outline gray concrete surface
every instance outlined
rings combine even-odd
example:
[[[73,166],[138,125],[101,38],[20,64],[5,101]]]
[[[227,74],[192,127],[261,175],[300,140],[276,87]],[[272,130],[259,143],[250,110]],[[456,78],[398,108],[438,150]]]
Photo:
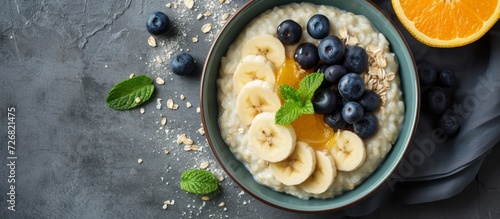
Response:
[[[201,68],[209,47],[221,25],[222,15],[239,7],[246,1],[236,0],[221,5],[218,1],[196,1],[195,10],[186,10],[181,1],[177,8],[166,8],[165,4],[174,1],[98,1],[94,0],[74,1],[29,1],[8,0],[0,2],[0,187],[0,218],[304,218],[312,216],[283,211],[267,206],[243,192],[221,169],[208,147],[206,140],[197,131],[201,126],[200,116],[197,112]],[[457,196],[437,202],[414,205],[384,207],[363,218],[500,218],[500,149],[497,145],[486,159],[475,180]],[[107,107],[105,102],[106,94],[113,85],[127,77],[132,73],[164,78],[166,85],[156,85],[156,91],[151,101],[144,105],[145,113],[141,115],[139,108],[126,111],[116,111]],[[226,179],[221,184],[221,193],[208,202],[201,201],[199,196],[187,194],[179,188],[180,175],[184,170],[199,166],[204,161],[210,162],[209,170]],[[163,11],[170,15],[175,26],[167,36],[158,38],[159,47],[153,48],[147,44],[148,34],[145,29],[145,17],[152,10]],[[170,57],[181,50],[191,52],[197,61],[196,76],[182,78],[172,74],[168,68]],[[185,134],[202,147],[202,151],[186,151],[174,142],[178,134]],[[15,117],[15,155],[8,154],[8,118]],[[10,190],[9,185],[15,186],[15,211],[7,210]],[[180,106],[178,110],[167,110],[165,104],[170,97]],[[201,26],[210,22],[214,27],[207,35],[201,32]],[[8,165],[11,156],[16,156],[14,177]],[[165,200],[175,200],[175,204],[162,209]],[[160,125],[161,114],[169,120],[164,128]],[[314,218],[332,218],[333,214],[318,214]],[[208,9],[210,16],[197,20],[197,14],[204,14]],[[158,97],[162,99],[162,109],[155,108]],[[16,111],[9,115],[7,110],[13,106]],[[191,41],[194,36],[199,40],[196,44]],[[188,101],[192,104],[192,108],[185,107]],[[171,153],[165,156],[164,149],[168,149]],[[15,177],[15,184],[7,181]],[[224,207],[217,206],[222,202],[226,203]],[[157,56],[164,62],[158,63]],[[180,95],[187,97],[181,101]]]

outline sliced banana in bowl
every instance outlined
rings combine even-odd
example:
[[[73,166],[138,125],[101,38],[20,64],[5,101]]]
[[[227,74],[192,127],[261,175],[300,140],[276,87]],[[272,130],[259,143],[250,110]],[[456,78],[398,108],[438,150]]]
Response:
[[[236,94],[239,94],[243,86],[247,83],[254,80],[261,80],[266,81],[274,85],[276,80],[275,72],[274,74],[275,69],[274,65],[263,56],[259,55],[249,55],[245,57],[238,65],[233,75],[233,89]]]
[[[274,86],[270,83],[265,81],[259,80],[255,80],[247,83],[243,86],[240,92],[237,97],[236,102],[236,111],[241,120],[247,125],[251,124],[255,116],[263,112],[275,112],[281,107],[281,103],[279,98],[275,91]]]
[[[269,166],[273,175],[277,180],[285,185],[297,185],[303,182],[309,178],[314,171],[316,167],[316,157],[314,149],[304,142],[298,141],[296,145],[295,149],[291,155],[284,160],[274,163],[270,163]]]
[[[361,166],[365,160],[366,156],[366,151],[365,146],[363,140],[359,136],[352,132],[347,130],[343,130],[338,132],[337,143],[333,145],[330,151],[334,159],[336,166],[339,171],[351,171],[355,170]]]
[[[309,193],[316,194],[320,194],[326,191],[332,184],[337,174],[336,166],[333,158],[328,151],[324,150],[315,150],[316,158],[316,167],[314,171],[308,179],[299,185],[303,190]]]
[[[277,70],[285,60],[285,49],[281,41],[275,37],[271,35],[267,34],[261,34],[263,35],[258,35],[251,38],[243,45],[242,52],[242,57],[245,57],[249,55],[259,55],[263,56],[272,63]]]

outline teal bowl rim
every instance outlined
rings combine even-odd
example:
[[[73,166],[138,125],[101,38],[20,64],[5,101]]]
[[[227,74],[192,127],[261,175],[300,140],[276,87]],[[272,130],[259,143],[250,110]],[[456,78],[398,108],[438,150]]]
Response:
[[[327,2],[316,0],[297,1],[293,0],[283,1],[265,1],[251,0],[242,6],[228,21],[217,36],[208,53],[203,69],[200,87],[200,110],[203,126],[208,143],[218,162],[228,175],[245,191],[257,199],[271,206],[288,211],[304,213],[315,212],[328,212],[341,210],[360,202],[368,197],[385,184],[404,158],[414,136],[419,116],[420,102],[420,90],[415,61],[406,40],[390,18],[376,5],[370,1],[356,0],[349,1],[335,0]],[[295,2],[310,2],[316,4],[328,4],[345,10],[346,4],[355,9],[350,11],[356,14],[361,14],[372,20],[376,18],[387,22],[372,23],[377,29],[385,35],[391,46],[391,50],[396,54],[400,65],[399,73],[401,77],[401,83],[405,105],[405,120],[398,139],[380,166],[358,186],[352,190],[330,199],[313,199],[305,200],[280,192],[275,191],[256,182],[248,171],[240,161],[236,159],[222,138],[219,130],[218,115],[217,86],[208,86],[216,83],[220,66],[220,59],[227,51],[229,44],[233,42],[242,26],[246,26],[252,19],[247,19],[243,21],[246,13],[253,18],[265,11],[279,5],[289,4]],[[380,28],[388,28],[387,32],[392,34],[383,33]],[[233,159],[228,160],[221,158],[225,155],[229,156]],[[264,9],[258,10],[259,5],[267,5]],[[237,174],[242,172],[247,175],[242,178]],[[229,37],[229,40],[221,41],[223,37]],[[409,95],[406,90],[415,92]],[[254,185],[258,190],[249,187]],[[370,8],[374,10],[364,10]]]

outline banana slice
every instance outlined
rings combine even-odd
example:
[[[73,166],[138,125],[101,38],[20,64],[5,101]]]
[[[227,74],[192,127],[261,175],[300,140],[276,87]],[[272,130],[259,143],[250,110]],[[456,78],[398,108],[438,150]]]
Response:
[[[285,60],[285,49],[282,43],[275,37],[271,35],[267,34],[262,34],[264,35],[259,35],[251,38],[243,45],[242,52],[242,57],[246,57],[248,55],[261,55],[266,57],[266,59],[273,63],[274,66],[277,70]]]
[[[303,182],[308,179],[315,169],[316,165],[316,157],[314,149],[304,142],[297,141],[295,149],[293,153],[289,157],[282,161],[275,163],[270,163],[269,167],[276,180],[286,185],[297,185]]]
[[[275,92],[274,86],[268,82],[260,80],[254,80],[244,85],[241,90],[237,97],[236,102],[236,110],[238,115],[242,120],[245,124],[250,125],[255,116],[260,113],[265,112],[275,112],[281,107],[281,103],[279,97]]]
[[[271,162],[278,162],[283,160],[290,156],[295,149],[296,143],[296,137],[294,129],[291,125],[279,125],[275,124],[275,113],[265,112],[264,113],[258,114],[253,121],[249,129],[249,142],[255,154],[262,159]]]
[[[336,166],[339,171],[352,171],[360,167],[363,163],[366,157],[366,152],[363,140],[358,136],[354,133],[350,131],[345,130],[340,132],[339,132],[336,145],[333,145],[330,151],[334,159]]]
[[[334,181],[335,175],[336,177],[337,171],[333,158],[327,151],[324,150],[320,151],[316,151],[316,167],[314,171],[308,179],[299,185],[303,190],[309,193],[316,194],[320,194],[326,191],[331,185]]]
[[[270,62],[263,56],[257,55],[248,55],[239,63],[233,75],[233,88],[236,94],[238,94],[243,86],[247,83],[254,80],[261,80],[266,81],[274,85],[276,81],[274,71],[274,65]]]

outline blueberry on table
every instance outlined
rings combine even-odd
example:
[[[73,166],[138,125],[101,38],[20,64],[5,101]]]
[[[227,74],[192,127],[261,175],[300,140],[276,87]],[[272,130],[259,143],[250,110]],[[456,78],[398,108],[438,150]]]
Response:
[[[302,33],[302,29],[300,25],[296,22],[292,20],[285,20],[277,27],[278,39],[284,44],[292,44],[296,43],[301,39]]]
[[[329,19],[325,16],[321,14],[317,14],[315,15],[314,15],[308,20],[307,25],[307,31],[310,36],[316,39],[321,39],[325,37],[329,34],[330,30],[330,24]]]
[[[439,126],[443,131],[446,135],[451,136],[449,137],[454,136],[459,132],[460,128],[460,123],[458,115],[454,114],[456,113],[445,113],[440,117],[439,122]]]
[[[341,78],[338,84],[338,90],[341,96],[346,99],[349,100],[356,100],[360,98],[364,92],[364,82],[360,75],[359,75],[355,73],[348,73]]]
[[[343,64],[344,66],[348,72],[358,73],[359,74],[366,70],[368,66],[368,55],[366,51],[362,47],[358,46],[349,46],[345,48],[344,62]]]
[[[341,60],[343,56],[345,51],[345,47],[343,42],[337,36],[333,36],[331,35],[324,38],[319,42],[318,46],[318,50],[319,56],[322,61],[327,64],[333,64]]]
[[[149,14],[147,19],[146,26],[149,33],[153,35],[162,35],[166,33],[169,30],[170,26],[170,19],[165,13],[157,11]]]
[[[443,87],[452,87],[456,82],[456,77],[453,71],[449,70],[444,70],[439,73],[438,78],[439,85]]]
[[[444,113],[446,109],[450,106],[451,103],[449,95],[441,88],[439,87],[434,87],[429,89],[426,93],[425,97],[426,104],[427,102],[427,107],[431,113],[438,115],[440,115]]]
[[[376,132],[378,128],[378,121],[376,117],[371,113],[365,113],[361,119],[356,123],[353,126],[354,133],[358,135],[361,139],[366,139],[373,136]]]
[[[331,84],[337,84],[342,77],[347,74],[347,71],[343,66],[339,65],[332,65],[327,68],[326,68],[324,72],[325,76],[325,80],[329,82]]]
[[[362,107],[359,103],[353,101],[349,101],[345,103],[342,109],[342,117],[346,122],[350,124],[354,124],[361,120],[364,114],[364,111]]]
[[[195,66],[194,62],[194,58],[188,53],[183,52],[175,55],[172,59],[171,66],[173,73],[177,75],[184,76],[192,74],[193,71]]]
[[[316,45],[315,45],[311,43],[304,43],[300,45],[299,45],[295,52],[294,59],[303,69],[310,69],[314,67],[318,64],[319,60],[318,51]]]
[[[336,109],[337,105],[337,96],[333,91],[328,88],[321,88],[323,89],[318,89],[313,97],[312,101],[314,109],[315,112],[323,115],[328,114],[332,112]]]
[[[433,85],[436,81],[438,76],[438,73],[435,66],[430,62],[426,61],[423,61],[417,65],[418,73],[420,84],[423,87],[429,86]]]
[[[365,91],[362,96],[358,99],[358,103],[362,106],[365,112],[370,112],[374,111],[379,107],[380,103],[380,97],[378,94],[371,90],[365,90]]]
[[[333,113],[325,115],[324,118],[324,122],[329,126],[336,131],[339,130],[343,130],[347,129],[348,125],[348,124],[342,117],[341,111],[339,110]]]

